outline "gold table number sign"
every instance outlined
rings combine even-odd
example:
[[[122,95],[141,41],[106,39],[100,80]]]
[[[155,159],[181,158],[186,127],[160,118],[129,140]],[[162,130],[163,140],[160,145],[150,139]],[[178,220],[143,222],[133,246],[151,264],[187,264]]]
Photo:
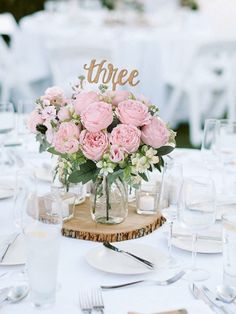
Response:
[[[85,63],[84,68],[87,72],[88,70],[87,77],[87,81],[90,83],[97,83],[101,80],[102,84],[108,84],[112,81],[112,90],[115,91],[117,86],[118,85],[122,86],[128,83],[130,85],[134,87],[134,86],[138,85],[140,81],[135,79],[138,77],[139,73],[136,69],[131,71],[130,74],[127,69],[122,69],[120,70],[112,65],[114,64],[108,63],[106,67],[107,60],[104,60],[99,63],[97,63],[96,59],[92,59],[94,60],[91,60],[90,65],[86,64]]]

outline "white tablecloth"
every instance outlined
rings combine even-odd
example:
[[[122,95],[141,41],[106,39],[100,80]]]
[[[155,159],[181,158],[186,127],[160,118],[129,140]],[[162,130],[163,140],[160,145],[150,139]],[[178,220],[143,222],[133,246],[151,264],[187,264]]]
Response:
[[[135,275],[131,276],[110,274],[94,269],[86,263],[85,256],[89,250],[103,244],[87,241],[67,238],[63,238],[61,248],[58,279],[60,287],[57,293],[57,299],[54,307],[44,311],[44,313],[57,314],[61,314],[68,313],[72,314],[80,313],[78,302],[78,290],[87,287],[94,287],[103,284],[116,284],[144,278],[159,278],[164,275],[160,272],[144,275]],[[151,313],[180,308],[186,308],[189,314],[208,314],[212,313],[205,304],[200,301],[195,300],[189,291],[188,282],[183,279],[170,286],[164,287],[153,286],[137,287],[122,290],[104,291],[103,294],[105,305],[105,314],[126,314],[129,310],[146,313]],[[199,266],[209,271],[211,275],[210,279],[205,283],[210,287],[214,287],[222,281],[222,254],[199,254],[198,261]],[[204,170],[201,166],[200,151],[177,149],[175,153],[176,159],[183,163],[185,175],[196,174],[200,175]],[[142,243],[153,246],[153,250],[162,251],[167,253],[167,245],[166,236],[162,227],[149,235],[129,242]],[[27,299],[18,304],[4,306],[1,310],[1,314],[32,314],[39,312],[31,306],[29,297]],[[8,205],[10,200],[6,201],[0,200],[0,233],[4,232],[9,220],[12,215]],[[191,261],[191,253],[181,250],[177,248],[173,248],[173,256],[183,265],[190,265]],[[36,165],[50,158],[47,154],[40,156],[36,155],[29,157],[29,153],[24,162]],[[0,266],[0,275],[8,270],[21,269],[22,267],[18,266],[12,267]],[[49,185],[41,182],[40,187],[47,190]],[[0,279],[0,286],[4,281]]]

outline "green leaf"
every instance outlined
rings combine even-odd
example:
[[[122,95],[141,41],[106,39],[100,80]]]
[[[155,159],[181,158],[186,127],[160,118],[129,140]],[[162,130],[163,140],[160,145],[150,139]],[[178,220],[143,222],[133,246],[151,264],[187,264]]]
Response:
[[[108,182],[110,186],[111,186],[114,181],[119,178],[123,179],[124,171],[123,169],[120,169],[110,174],[108,174]]]
[[[157,150],[157,155],[160,156],[166,155],[170,153],[174,150],[175,147],[171,146],[164,146],[160,148]]]
[[[48,152],[54,155],[57,155],[63,157],[61,158],[66,158],[67,156],[67,154],[63,154],[57,151],[56,151],[54,147],[49,147],[47,150]]]
[[[75,183],[81,182],[84,184],[92,180],[94,181],[97,177],[99,173],[99,169],[97,168],[95,163],[89,160],[87,160],[87,162],[83,164],[79,170],[76,170],[71,173],[68,179],[70,181],[68,182]]]
[[[139,173],[139,175],[144,181],[148,182],[149,181],[147,175],[144,173]]]

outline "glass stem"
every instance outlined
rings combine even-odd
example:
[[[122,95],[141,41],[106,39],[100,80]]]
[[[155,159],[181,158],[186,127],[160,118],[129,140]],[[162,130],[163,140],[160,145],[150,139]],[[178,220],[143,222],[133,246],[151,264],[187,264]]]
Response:
[[[167,224],[169,224],[169,228],[168,239],[168,259],[171,260],[172,256],[172,243],[173,227],[173,220],[172,220]]]
[[[196,265],[197,249],[196,245],[197,243],[197,233],[194,233],[192,239],[192,269],[194,270],[196,269]]]

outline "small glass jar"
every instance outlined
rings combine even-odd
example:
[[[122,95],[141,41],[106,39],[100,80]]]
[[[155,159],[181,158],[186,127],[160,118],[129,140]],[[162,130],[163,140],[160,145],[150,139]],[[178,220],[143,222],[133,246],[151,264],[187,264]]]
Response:
[[[127,184],[119,178],[110,183],[108,179],[105,175],[104,177],[99,177],[96,182],[91,184],[90,205],[91,215],[93,220],[98,223],[107,224],[118,224],[124,221],[128,214],[128,195]]]
[[[160,184],[156,183],[145,183],[141,184],[139,189],[136,192],[136,201],[137,213],[140,214],[149,215],[156,214],[158,211],[158,207],[160,191]]]

